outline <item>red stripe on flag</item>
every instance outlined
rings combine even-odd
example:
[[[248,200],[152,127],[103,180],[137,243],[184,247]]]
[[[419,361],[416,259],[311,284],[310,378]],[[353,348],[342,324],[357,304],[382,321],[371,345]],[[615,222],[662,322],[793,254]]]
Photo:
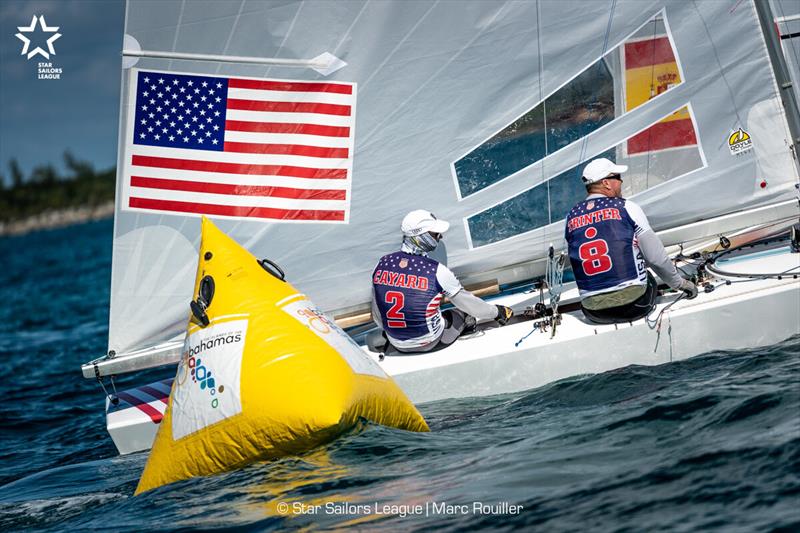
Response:
[[[439,309],[439,305],[442,298],[442,294],[438,294],[428,305],[427,304],[425,318],[429,318],[437,314]]]
[[[131,176],[131,186],[145,188],[229,195],[270,197],[297,199],[330,200],[346,200],[346,190],[328,189],[301,189],[285,187],[265,186],[242,184],[222,184],[135,176]]]
[[[227,109],[270,112],[303,113],[312,113],[345,116],[350,116],[351,112],[351,106],[347,105],[306,102],[258,101],[260,100],[248,100],[228,98]]]
[[[120,399],[130,404],[149,416],[152,422],[156,424],[160,423],[163,417],[163,414],[145,402],[125,392],[121,392],[117,394]]]
[[[670,148],[697,145],[697,140],[693,124],[691,119],[683,119],[679,120],[673,120],[666,122],[659,122],[628,140],[628,151],[629,155]]]
[[[230,174],[269,175],[292,177],[320,179],[347,179],[347,169],[324,169],[279,165],[265,165],[202,161],[146,156],[132,155],[132,164],[138,166],[176,169],[180,170],[214,172]]]
[[[136,389],[141,391],[153,397],[154,399],[159,400],[166,404],[168,400],[168,394],[164,394],[163,392],[156,389],[147,385],[145,386],[141,386]]]
[[[340,221],[344,220],[344,210],[293,210],[276,208],[237,206],[198,203],[150,199],[131,197],[129,203],[129,207],[167,211],[212,215],[287,220],[325,220]]]
[[[291,82],[230,78],[228,84],[229,88],[255,89],[266,90],[294,92],[317,92],[347,94],[352,94],[352,86],[343,84],[325,83]]]
[[[670,43],[668,37],[661,37],[659,38],[651,39],[625,44],[625,65],[626,69],[631,69],[665,63],[675,62],[675,57]]]
[[[350,133],[350,127],[327,126],[314,124],[290,123],[251,122],[247,121],[227,120],[225,127],[227,131],[238,131],[266,133],[300,134],[335,137],[349,137]]]
[[[224,152],[251,153],[303,156],[325,158],[347,158],[349,151],[347,148],[335,148],[287,144],[270,144],[254,143],[232,142],[224,142]]]

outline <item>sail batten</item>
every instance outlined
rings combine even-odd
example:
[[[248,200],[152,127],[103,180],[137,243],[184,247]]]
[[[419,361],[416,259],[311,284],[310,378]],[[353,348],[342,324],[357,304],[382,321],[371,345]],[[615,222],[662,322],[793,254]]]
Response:
[[[324,56],[311,59],[296,59],[261,57],[234,56],[228,55],[202,54],[145,50],[126,50],[122,51],[123,56],[131,57],[201,61],[207,61],[217,63],[238,63],[268,65],[288,67],[309,68],[319,71],[326,71],[332,67],[338,59],[332,55]]]

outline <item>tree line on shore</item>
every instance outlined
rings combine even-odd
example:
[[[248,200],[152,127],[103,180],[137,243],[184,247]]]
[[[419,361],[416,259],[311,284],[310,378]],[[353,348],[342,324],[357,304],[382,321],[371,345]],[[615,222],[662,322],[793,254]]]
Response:
[[[64,152],[65,173],[59,173],[52,164],[39,165],[26,177],[15,159],[10,159],[9,168],[10,181],[0,173],[0,222],[10,222],[27,218],[48,211],[82,207],[94,207],[115,199],[115,168],[97,171],[90,162],[77,159],[69,152]]]

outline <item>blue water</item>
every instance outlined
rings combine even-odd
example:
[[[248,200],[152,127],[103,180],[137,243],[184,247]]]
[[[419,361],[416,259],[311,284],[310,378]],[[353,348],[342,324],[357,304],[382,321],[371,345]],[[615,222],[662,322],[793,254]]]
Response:
[[[0,531],[142,530],[336,528],[351,525],[364,530],[414,530],[509,529],[629,531],[795,531],[800,530],[800,336],[763,349],[713,353],[659,367],[631,367],[599,375],[574,378],[528,392],[484,398],[441,401],[420,406],[432,429],[430,434],[414,434],[367,424],[304,456],[255,464],[239,471],[177,483],[134,498],[132,494],[145,463],[146,453],[119,457],[104,428],[103,396],[96,384],[81,377],[79,364],[105,351],[110,272],[111,222],[107,221],[0,240],[3,267],[0,271],[0,349],[4,381],[0,414]],[[164,376],[155,371],[146,377],[127,378],[129,386]],[[483,513],[475,512],[475,501],[484,504]]]

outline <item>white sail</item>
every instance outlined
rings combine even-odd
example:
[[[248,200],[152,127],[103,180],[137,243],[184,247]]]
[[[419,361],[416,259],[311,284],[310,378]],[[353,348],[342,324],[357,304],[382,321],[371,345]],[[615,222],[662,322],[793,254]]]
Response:
[[[674,1],[364,2],[142,2],[130,0],[126,18],[126,45],[149,51],[309,61],[326,53],[340,60],[338,69],[325,75],[304,64],[248,64],[139,57],[124,69],[112,279],[109,349],[121,354],[161,343],[182,334],[191,297],[200,227],[198,214],[139,209],[130,204],[131,163],[138,75],[149,72],[245,79],[347,84],[354,87],[351,153],[334,167],[348,169],[345,220],[297,223],[293,220],[231,216],[214,218],[219,227],[257,255],[281,264],[289,279],[326,311],[350,311],[369,301],[371,272],[378,257],[399,246],[399,221],[409,209],[427,208],[453,224],[445,242],[449,266],[466,280],[490,275],[507,282],[530,275],[524,264],[544,255],[550,243],[561,241],[564,214],[583,193],[575,176],[584,162],[603,153],[632,167],[627,193],[644,208],[657,231],[795,198],[798,173],[790,151],[791,138],[752,1],[685,2]],[[302,155],[276,164],[302,166],[314,157]],[[183,179],[179,170],[149,178]]]

